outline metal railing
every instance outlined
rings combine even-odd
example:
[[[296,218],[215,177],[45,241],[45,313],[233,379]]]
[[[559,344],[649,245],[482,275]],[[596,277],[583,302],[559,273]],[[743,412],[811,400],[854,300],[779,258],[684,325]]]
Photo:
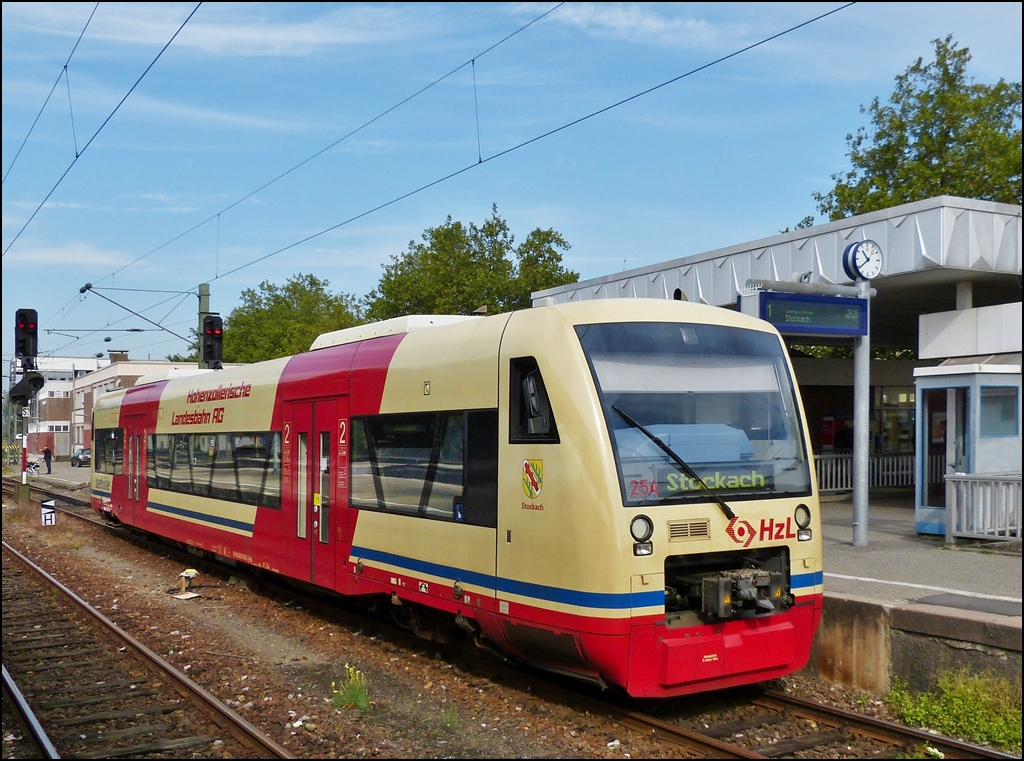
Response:
[[[945,476],[946,490],[946,542],[951,545],[957,538],[984,539],[998,541],[1021,542],[1021,513],[1022,475],[1021,471],[1007,473],[949,474]]]
[[[869,487],[911,487],[915,485],[915,455],[911,454],[878,454],[869,456]],[[853,490],[853,453],[846,451],[826,452],[814,456],[819,488],[820,492],[837,492]],[[941,474],[941,468],[937,469],[933,466],[929,472]]]

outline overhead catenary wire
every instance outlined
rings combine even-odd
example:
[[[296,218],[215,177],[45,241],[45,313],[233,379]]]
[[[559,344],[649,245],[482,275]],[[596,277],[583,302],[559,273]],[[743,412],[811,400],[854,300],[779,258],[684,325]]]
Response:
[[[223,273],[217,279],[233,274],[319,237],[456,177],[484,164],[512,153],[534,143],[556,134],[707,69],[729,60],[853,6],[857,2],[850,2],[795,25],[686,72],[557,127],[468,165],[340,222]]]
[[[170,330],[164,326],[125,306],[94,290],[90,287],[82,287],[83,294],[86,290],[94,292],[99,297],[149,323],[160,329],[165,331],[182,340],[188,341],[188,339]]]
[[[494,154],[482,160],[456,170],[387,201],[285,246],[218,275],[215,280],[226,277],[360,219],[464,173],[475,166],[492,161],[548,137],[686,78],[807,26],[848,8],[857,3],[849,2],[737,50],[684,73],[622,99]]]
[[[253,190],[219,211],[124,265],[98,281],[100,282],[121,272],[216,219],[218,223],[218,265],[219,263],[219,234],[220,216],[269,187],[386,116],[466,67],[472,65],[474,74],[474,98],[475,96],[475,61],[540,21],[565,4],[565,2],[559,2],[552,8],[528,22],[473,57],[454,68],[360,125],[336,140]]]
[[[4,249],[0,257],[4,256],[19,238],[77,162],[100,133],[156,63],[189,21],[202,5],[200,1],[147,67],[113,110],[107,117],[89,140],[76,155],[64,172],[11,241]]]
[[[3,175],[2,182],[5,182],[33,131],[49,100],[60,81],[61,77],[65,76],[68,69],[68,65],[84,35],[99,5],[98,1],[94,7],[87,20],[67,59],[44,102],[12,160],[10,165]],[[70,90],[69,92],[69,104],[70,102]],[[76,146],[76,158],[77,156],[77,144]]]

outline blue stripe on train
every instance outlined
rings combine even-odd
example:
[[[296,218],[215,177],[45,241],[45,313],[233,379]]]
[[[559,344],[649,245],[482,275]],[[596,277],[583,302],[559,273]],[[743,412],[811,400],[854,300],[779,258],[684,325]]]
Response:
[[[150,502],[147,508],[169,513],[176,516],[244,531],[252,533],[255,525],[251,522],[240,521],[200,512],[158,503]]]
[[[810,573],[793,575],[791,578],[791,589],[796,589],[821,585],[823,584],[823,571],[819,571]]]
[[[592,608],[615,609],[627,609],[634,607],[658,606],[664,604],[664,592],[660,590],[635,594],[608,594],[584,592],[499,578],[496,583],[495,576],[413,559],[402,556],[366,548],[353,546],[351,554],[365,560],[373,560],[406,569],[412,572],[447,578],[485,588],[551,602]]]

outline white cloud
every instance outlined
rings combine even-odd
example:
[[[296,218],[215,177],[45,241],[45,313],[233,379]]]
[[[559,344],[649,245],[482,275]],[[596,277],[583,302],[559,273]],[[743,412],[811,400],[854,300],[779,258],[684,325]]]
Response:
[[[14,267],[21,264],[30,264],[34,266],[55,266],[80,268],[117,266],[125,263],[126,258],[123,252],[115,250],[98,248],[89,243],[76,241],[57,246],[35,245],[28,243],[12,248],[4,258],[4,269],[10,266]]]
[[[260,56],[304,56],[320,50],[342,46],[398,41],[423,32],[422,24],[405,23],[406,6],[347,4],[302,20],[291,20],[297,13],[293,5],[238,4],[204,4],[175,39],[174,46],[201,50],[209,55],[249,57]],[[88,39],[132,45],[163,45],[192,11],[194,4],[149,3],[133,4],[101,4],[88,29]],[[39,3],[10,4],[3,5],[3,23],[29,31],[78,37],[91,9],[70,13],[67,7],[61,4]],[[313,6],[318,12],[323,6]]]
[[[568,3],[551,16],[561,22],[575,26],[595,35],[651,44],[678,46],[683,45],[698,45],[702,47],[719,42],[721,36],[717,27],[703,19],[682,15],[671,16],[661,12],[662,8],[658,5],[611,3]]]

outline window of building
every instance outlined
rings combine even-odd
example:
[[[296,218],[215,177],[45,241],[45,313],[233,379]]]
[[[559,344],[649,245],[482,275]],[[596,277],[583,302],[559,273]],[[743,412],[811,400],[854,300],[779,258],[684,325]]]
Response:
[[[981,386],[981,409],[980,436],[985,437],[1014,437],[1018,435],[1019,399],[1017,386]]]

